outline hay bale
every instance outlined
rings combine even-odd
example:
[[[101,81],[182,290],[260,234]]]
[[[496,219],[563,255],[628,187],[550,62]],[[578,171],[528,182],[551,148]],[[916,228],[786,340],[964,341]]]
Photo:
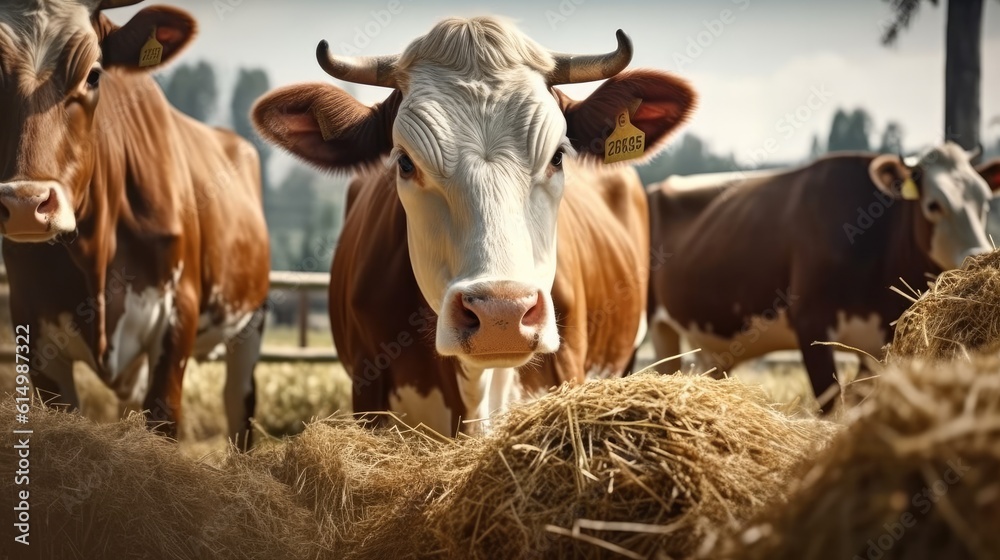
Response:
[[[733,380],[718,381],[703,377],[640,375],[625,379],[596,382],[561,389],[534,402],[520,405],[499,419],[491,436],[446,441],[393,430],[376,434],[338,420],[313,425],[285,449],[282,461],[271,470],[278,479],[294,485],[302,505],[314,509],[325,530],[337,532],[344,558],[559,558],[602,557],[617,551],[639,558],[658,552],[677,558],[693,555],[719,527],[743,523],[769,499],[783,499],[787,471],[827,440],[838,427],[817,420],[793,420],[768,405],[762,390]]]
[[[894,337],[888,356],[895,358],[922,356],[943,359],[968,356],[970,352],[983,353],[1000,353],[1000,250],[968,259],[962,268],[942,273],[933,284],[900,318],[896,324]]]
[[[822,560],[851,558],[893,560],[980,559],[1000,557],[1000,427],[1000,360],[995,356],[948,364],[921,362],[893,366],[883,376],[877,393],[856,410],[848,428],[813,462],[804,465],[796,477],[796,490],[790,502],[774,504],[757,520],[729,540],[711,558]]]
[[[308,511],[295,504],[287,488],[266,475],[252,457],[231,456],[222,470],[184,457],[173,443],[148,431],[139,414],[113,424],[97,424],[80,416],[38,407],[31,409],[29,428],[35,431],[30,437],[30,547],[15,543],[13,523],[0,523],[0,558],[76,558],[99,559],[146,558],[169,559],[214,558],[316,558],[315,525]],[[18,461],[13,446],[17,437],[7,429],[0,437],[0,463],[9,475]],[[0,403],[0,425],[16,427],[14,405],[9,398]],[[2,496],[15,496],[14,476],[4,476],[0,482]]]

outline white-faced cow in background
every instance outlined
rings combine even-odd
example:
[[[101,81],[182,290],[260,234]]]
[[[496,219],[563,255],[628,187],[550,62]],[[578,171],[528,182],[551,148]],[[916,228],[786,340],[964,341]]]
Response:
[[[258,157],[252,146],[230,132],[209,128],[173,110],[147,71],[171,60],[192,38],[196,24],[185,12],[163,7],[145,8],[120,28],[100,12],[136,1],[17,0],[5,3],[0,18],[0,230],[9,277],[12,321],[29,331],[34,387],[59,396],[55,402],[79,405],[73,379],[73,360],[86,361],[119,397],[148,409],[150,421],[171,435],[180,416],[182,378],[189,355],[204,355],[227,341],[226,408],[230,430],[244,442],[254,404],[253,377],[262,328],[261,311],[268,289],[268,240],[262,209]]]
[[[660,358],[679,354],[679,333],[702,351],[694,355],[701,368],[727,371],[740,362],[774,351],[800,348],[815,392],[818,396],[835,382],[834,348],[812,342],[838,342],[881,357],[883,345],[892,340],[892,324],[911,303],[889,289],[924,288],[929,275],[960,266],[966,257],[992,250],[985,231],[992,194],[1000,188],[1000,159],[973,169],[969,154],[951,142],[906,159],[893,155],[855,154],[830,155],[795,170],[770,171],[741,178],[734,174],[701,181],[699,188],[684,188],[697,179],[672,178],[650,187],[651,243],[673,255],[653,271],[650,288],[651,332]],[[664,365],[661,371],[676,370],[677,361]]]
[[[550,54],[506,22],[491,18],[447,19],[408,46],[402,55],[360,59],[332,56],[325,41],[318,48],[319,63],[335,78],[394,89],[383,103],[368,108],[337,87],[317,83],[279,89],[259,101],[253,116],[262,135],[303,159],[328,170],[362,169],[349,189],[346,220],[331,270],[330,307],[334,341],[354,384],[355,412],[394,411],[410,425],[422,423],[444,434],[454,434],[464,420],[484,419],[513,401],[533,396],[561,383],[622,374],[645,331],[644,311],[648,277],[648,223],[644,191],[634,170],[618,167],[600,168],[606,141],[626,109],[653,149],[687,118],[696,96],[682,80],[650,69],[622,72],[632,55],[630,40],[618,31],[619,49],[605,56]],[[571,100],[552,85],[608,79],[584,101]],[[476,422],[461,427],[476,432]]]

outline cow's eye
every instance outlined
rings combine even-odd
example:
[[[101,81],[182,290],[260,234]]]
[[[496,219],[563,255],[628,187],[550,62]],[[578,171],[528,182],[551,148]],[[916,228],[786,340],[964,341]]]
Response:
[[[86,82],[88,89],[96,89],[99,87],[100,81],[102,74],[102,70],[98,67],[94,67],[89,73],[87,77]]]
[[[554,155],[550,161],[551,165],[558,168],[562,166],[564,151],[560,148]]]
[[[398,162],[398,166],[401,177],[407,178],[411,177],[415,171],[415,166],[412,160],[406,155],[404,154],[399,157]]]
[[[933,214],[939,214],[942,212],[942,208],[941,204],[937,201],[930,201],[927,205],[927,209],[928,213]]]

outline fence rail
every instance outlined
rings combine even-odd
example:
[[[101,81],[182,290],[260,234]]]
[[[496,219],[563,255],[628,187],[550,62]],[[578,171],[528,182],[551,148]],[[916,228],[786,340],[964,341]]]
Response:
[[[314,272],[272,271],[270,275],[271,290],[285,290],[297,292],[299,297],[298,314],[298,347],[278,346],[264,346],[261,351],[260,362],[270,363],[285,362],[330,363],[340,361],[336,352],[333,348],[309,348],[307,339],[308,331],[309,292],[326,289],[329,284],[329,274]],[[12,360],[14,355],[14,346],[4,344],[0,346],[0,360]],[[0,283],[5,289],[8,280],[5,266],[0,266]]]

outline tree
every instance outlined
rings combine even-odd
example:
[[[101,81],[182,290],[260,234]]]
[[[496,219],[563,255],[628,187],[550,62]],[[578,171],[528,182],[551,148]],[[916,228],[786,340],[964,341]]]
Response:
[[[823,149],[820,143],[818,135],[814,134],[810,150],[810,155],[809,159],[814,160],[820,157],[823,153]]]
[[[981,140],[980,131],[981,115],[981,45],[983,0],[949,0],[947,10],[945,81],[945,137],[958,143],[967,149],[974,149]],[[891,4],[896,17],[883,31],[882,42],[886,45],[895,44],[901,30],[907,28],[914,15],[920,10],[921,0],[884,0]],[[933,5],[938,6],[938,0],[929,0]]]
[[[901,127],[897,122],[889,121],[883,132],[879,148],[879,153],[901,154],[903,151],[902,142],[903,132]]]
[[[864,109],[859,108],[850,113],[838,108],[834,116],[827,145],[827,151],[831,152],[840,151],[867,151],[871,149],[869,140],[871,133],[872,119]]]
[[[271,147],[259,137],[250,120],[250,111],[256,100],[270,89],[270,83],[267,73],[262,69],[240,69],[230,104],[231,117],[233,128],[235,132],[252,143],[256,148],[260,156],[265,204],[270,197],[271,187],[267,174],[269,159],[272,153]]]
[[[673,174],[683,175],[716,172],[735,171],[740,168],[732,155],[726,156],[720,156],[711,152],[705,142],[693,134],[688,133],[648,162],[636,167],[642,181],[647,184],[662,180]]]
[[[215,111],[218,95],[214,68],[208,62],[200,61],[195,65],[185,64],[178,67],[172,74],[169,79],[164,78],[161,82],[167,99],[177,108],[186,114],[199,121],[206,122]]]

